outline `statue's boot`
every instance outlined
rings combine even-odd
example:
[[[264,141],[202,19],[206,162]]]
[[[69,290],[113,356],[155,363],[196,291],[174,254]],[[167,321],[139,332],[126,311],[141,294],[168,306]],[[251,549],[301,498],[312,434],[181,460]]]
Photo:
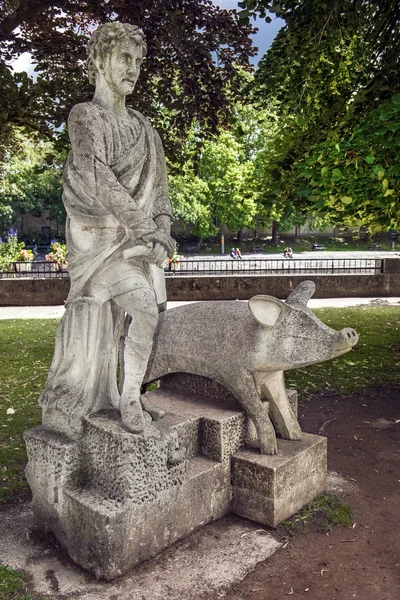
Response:
[[[140,391],[152,348],[152,342],[145,342],[138,340],[134,340],[126,336],[124,351],[124,379],[122,392],[119,403],[122,422],[125,428],[132,432],[137,434],[143,432],[145,427],[145,421],[142,408]]]

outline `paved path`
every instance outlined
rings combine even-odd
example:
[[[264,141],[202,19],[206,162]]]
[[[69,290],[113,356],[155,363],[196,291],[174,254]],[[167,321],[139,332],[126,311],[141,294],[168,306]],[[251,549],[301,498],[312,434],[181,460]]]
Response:
[[[60,319],[64,313],[64,306],[62,306],[8,307],[0,307],[0,320],[9,319],[33,319],[37,318],[42,319]],[[311,299],[308,303],[309,308],[332,307],[340,307],[364,305],[376,306],[379,305],[396,305],[400,306],[400,297],[393,297],[383,298],[372,297],[368,298],[339,298],[317,299]],[[168,309],[190,303],[190,302],[168,302]]]

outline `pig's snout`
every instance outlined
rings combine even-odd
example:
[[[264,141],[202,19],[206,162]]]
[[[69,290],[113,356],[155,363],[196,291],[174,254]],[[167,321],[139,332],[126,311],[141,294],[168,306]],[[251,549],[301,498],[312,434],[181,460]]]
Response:
[[[350,328],[344,328],[338,332],[338,348],[342,350],[349,349],[357,344],[358,340],[358,334],[354,329]]]

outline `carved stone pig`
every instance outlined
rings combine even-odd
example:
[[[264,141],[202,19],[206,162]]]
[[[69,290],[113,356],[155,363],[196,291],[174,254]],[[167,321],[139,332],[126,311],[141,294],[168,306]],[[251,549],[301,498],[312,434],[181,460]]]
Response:
[[[207,377],[220,383],[239,401],[253,421],[256,429],[261,452],[265,454],[275,454],[277,449],[275,431],[268,414],[271,409],[284,439],[301,440],[301,429],[288,401],[284,381],[283,371],[316,363],[334,358],[349,351],[358,342],[358,334],[352,329],[346,328],[337,332],[324,324],[307,308],[307,303],[315,290],[315,283],[306,281],[299,284],[284,302],[271,296],[259,295],[252,298],[248,302],[228,301],[198,302],[169,310],[161,315],[154,339],[153,351],[145,378],[145,382],[153,381],[169,373],[184,372]]]

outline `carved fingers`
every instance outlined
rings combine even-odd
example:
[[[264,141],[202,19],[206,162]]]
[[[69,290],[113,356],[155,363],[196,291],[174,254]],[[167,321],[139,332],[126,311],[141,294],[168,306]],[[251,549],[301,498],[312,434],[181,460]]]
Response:
[[[150,256],[150,261],[157,265],[157,266],[161,267],[165,261],[167,257],[167,251],[164,247],[163,245],[158,242],[157,242],[153,244],[153,249]]]
[[[175,245],[174,241],[169,234],[161,230],[158,230],[154,232],[148,234],[142,237],[147,242],[151,242],[161,244],[164,248],[168,256],[172,257],[174,251]]]

